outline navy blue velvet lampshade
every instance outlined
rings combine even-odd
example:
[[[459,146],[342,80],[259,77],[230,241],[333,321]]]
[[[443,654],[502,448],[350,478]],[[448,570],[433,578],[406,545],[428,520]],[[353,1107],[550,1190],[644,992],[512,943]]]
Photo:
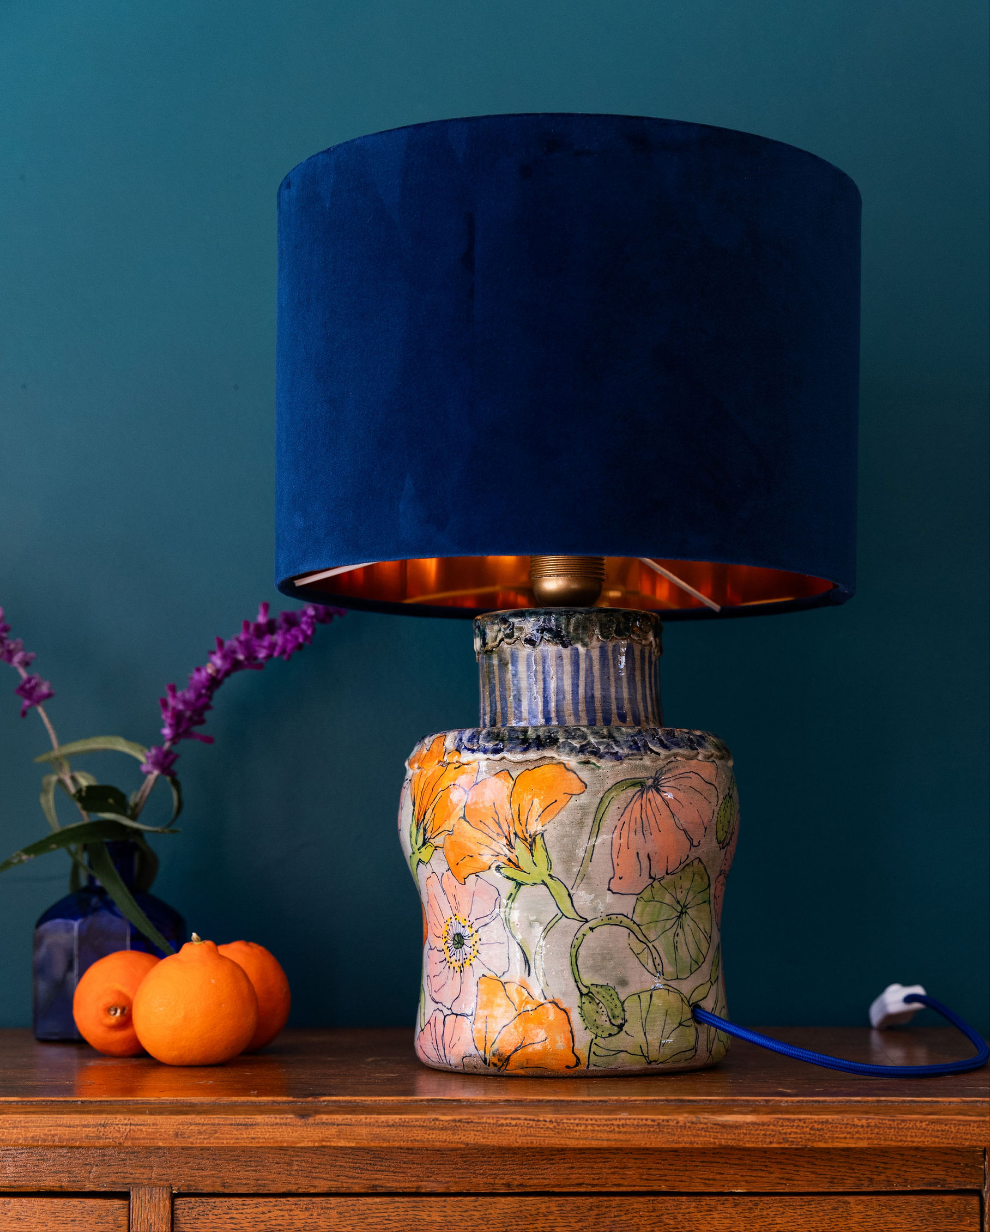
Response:
[[[481,117],[422,124],[355,139],[313,156],[287,175],[279,191],[277,414],[277,584],[292,597],[381,610],[469,616],[491,609],[530,606],[529,555],[603,555],[607,572],[601,605],[664,611],[665,619],[716,614],[649,565],[655,561],[719,605],[723,617],[843,602],[854,591],[860,197],[851,179],[828,162],[794,147],[740,132],[667,120],[607,115],[541,114]]]

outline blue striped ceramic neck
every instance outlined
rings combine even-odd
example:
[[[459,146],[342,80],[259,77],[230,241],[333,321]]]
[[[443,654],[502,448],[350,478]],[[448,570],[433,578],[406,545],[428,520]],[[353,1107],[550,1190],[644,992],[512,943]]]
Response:
[[[480,727],[599,726],[662,727],[658,663],[662,652],[660,619],[654,613],[602,608],[570,609],[561,608],[496,612],[474,620],[476,655],[479,663]]]

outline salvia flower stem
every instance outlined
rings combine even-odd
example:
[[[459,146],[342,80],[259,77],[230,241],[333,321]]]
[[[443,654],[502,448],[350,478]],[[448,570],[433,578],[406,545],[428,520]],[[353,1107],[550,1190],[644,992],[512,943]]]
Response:
[[[136,797],[132,812],[135,819],[140,814],[158,776],[170,777],[179,754],[173,751],[174,745],[182,739],[193,739],[212,744],[213,738],[192,730],[204,724],[216,691],[231,675],[244,670],[261,670],[270,659],[280,658],[286,661],[302,646],[310,644],[317,625],[328,623],[345,612],[338,608],[309,605],[299,610],[281,612],[276,618],[269,617],[269,603],[261,603],[256,621],[244,621],[241,632],[226,641],[218,637],[206,664],[193,670],[185,689],[179,691],[173,683],[167,686],[166,697],[159,699],[164,724],[160,733],[165,737],[163,745],[150,747],[141,768],[147,775]]]
[[[12,627],[5,621],[4,610],[0,606],[0,660],[9,664],[18,672],[22,682],[13,690],[21,699],[21,718],[25,717],[30,709],[35,708],[45,727],[54,752],[59,752],[58,737],[42,703],[55,695],[50,683],[35,674],[29,674],[26,669],[36,657],[34,653],[24,649],[22,639],[12,639],[8,637]],[[53,763],[53,769],[71,797],[75,789],[67,763],[60,759]],[[80,807],[83,818],[87,817],[85,811]]]

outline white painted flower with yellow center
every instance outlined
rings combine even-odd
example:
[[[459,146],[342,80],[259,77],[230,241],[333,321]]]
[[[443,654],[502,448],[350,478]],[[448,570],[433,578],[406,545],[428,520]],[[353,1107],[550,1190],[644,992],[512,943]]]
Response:
[[[427,960],[426,965],[427,990],[434,1002],[457,1014],[471,1013],[475,1005],[478,979],[484,974],[502,976],[507,971],[509,959],[508,941],[500,912],[500,898],[497,890],[477,875],[469,876],[462,885],[446,870],[441,878],[431,872],[426,879]]]

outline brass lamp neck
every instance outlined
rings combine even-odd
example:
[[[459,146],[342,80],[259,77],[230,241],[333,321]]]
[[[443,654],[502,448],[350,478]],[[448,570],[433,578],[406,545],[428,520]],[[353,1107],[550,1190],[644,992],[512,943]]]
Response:
[[[537,605],[548,607],[592,607],[599,597],[604,581],[604,556],[572,556],[532,555],[530,559],[530,576]]]

